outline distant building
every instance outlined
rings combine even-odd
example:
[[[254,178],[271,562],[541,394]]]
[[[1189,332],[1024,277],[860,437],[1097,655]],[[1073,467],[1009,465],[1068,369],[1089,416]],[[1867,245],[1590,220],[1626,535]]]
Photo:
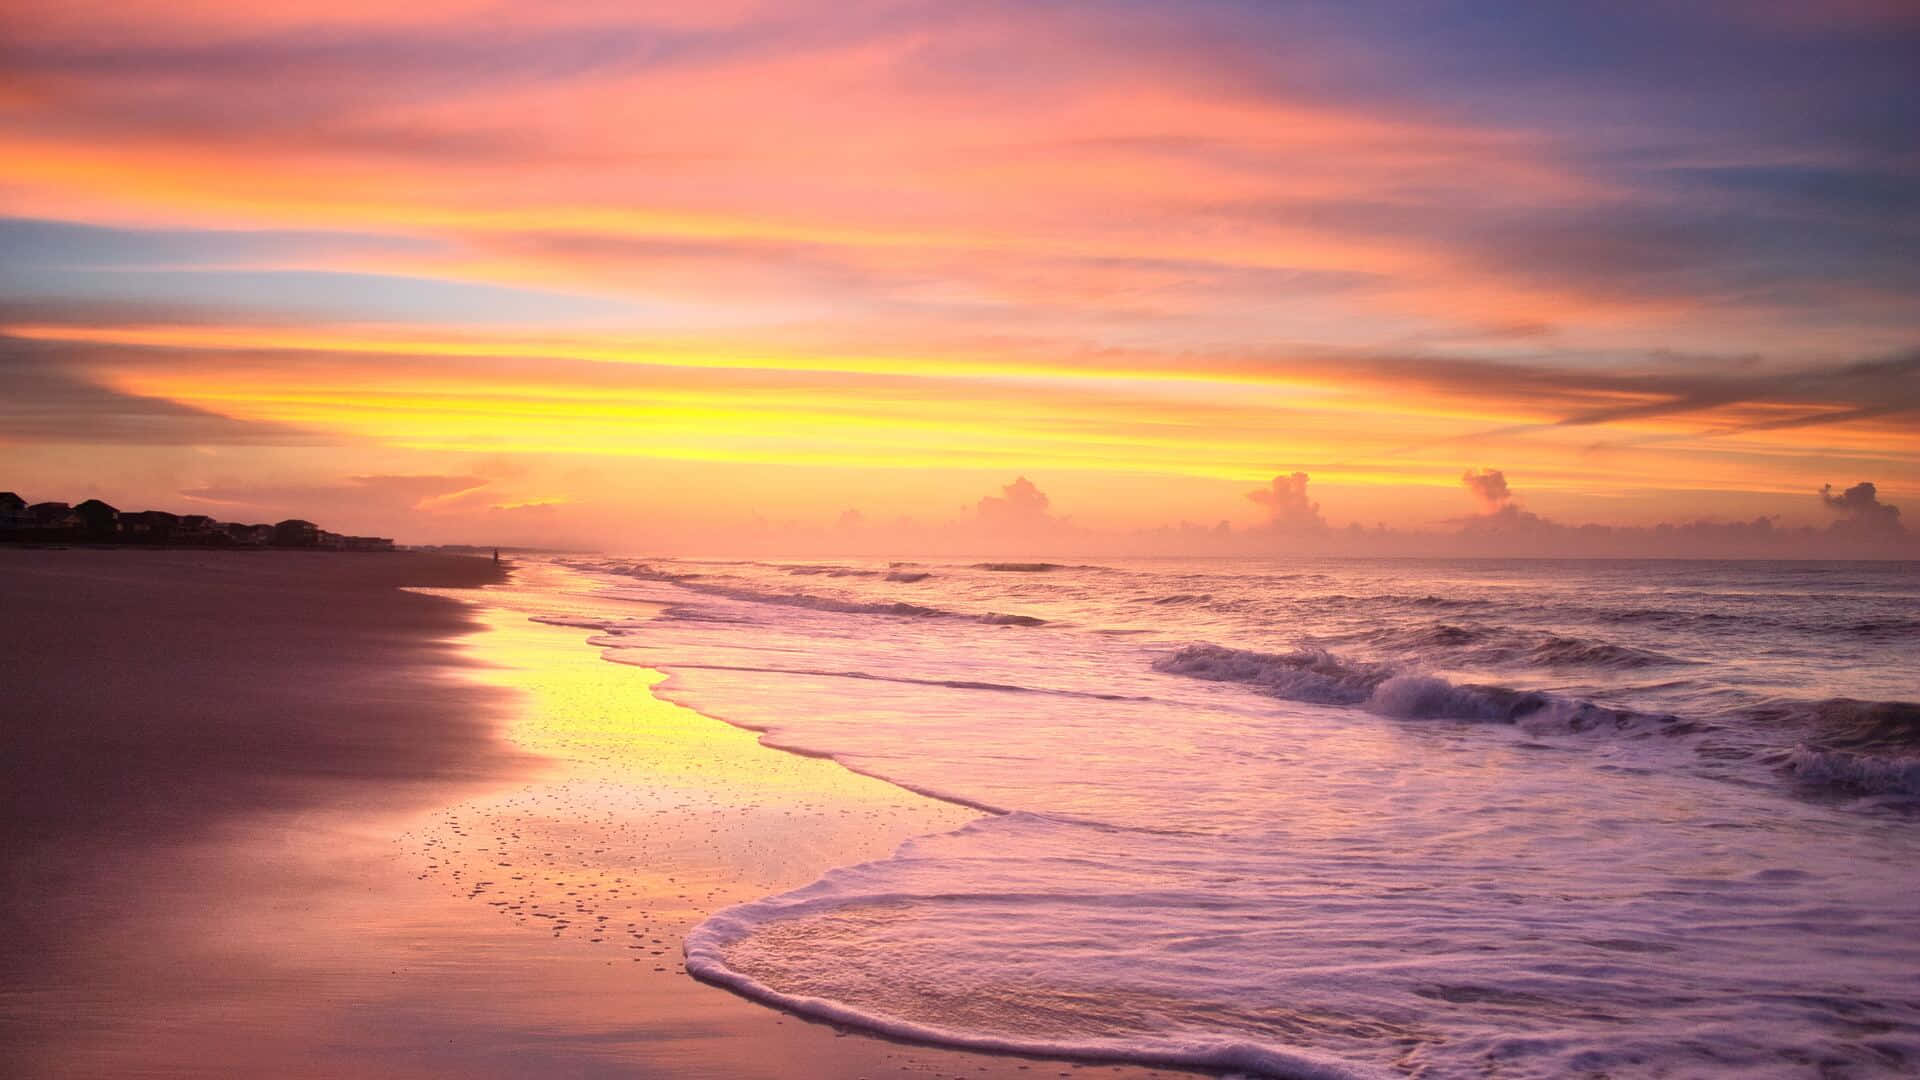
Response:
[[[44,532],[69,532],[77,530],[81,525],[81,520],[67,503],[50,501],[34,504],[25,509],[30,520],[29,527]]]
[[[181,518],[169,512],[149,510],[122,514],[120,520],[122,535],[133,542],[144,543],[171,543]]]
[[[317,524],[301,519],[289,519],[273,525],[222,522],[203,514],[180,515],[156,510],[123,512],[99,499],[89,499],[76,506],[54,501],[29,504],[15,492],[0,492],[0,541],[31,544],[51,542],[106,543],[161,546],[322,548],[345,551],[395,551],[392,538],[345,535],[321,529]]]
[[[119,531],[119,513],[117,509],[99,499],[88,499],[74,508],[74,514],[80,519],[82,529],[89,538],[104,539],[116,536]]]
[[[273,546],[290,547],[316,547],[320,545],[322,533],[318,526],[312,522],[300,519],[289,519],[273,525]]]
[[[274,532],[274,526],[263,524],[251,524],[229,523],[224,526],[225,533],[231,542],[239,546],[266,546],[272,543]]]
[[[194,544],[208,544],[225,541],[225,532],[212,517],[204,515],[184,515],[179,520],[175,536],[176,542]]]

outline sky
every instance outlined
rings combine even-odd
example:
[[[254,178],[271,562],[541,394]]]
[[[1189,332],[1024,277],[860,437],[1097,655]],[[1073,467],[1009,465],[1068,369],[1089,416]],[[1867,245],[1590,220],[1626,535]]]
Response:
[[[0,485],[32,500],[89,498],[253,521],[296,516],[412,542],[534,543],[690,553],[952,549],[1161,553],[1914,554],[1920,487],[1920,8],[1905,0],[1728,0],[1538,4],[1084,0],[710,3],[305,0],[11,0],[0,26]]]

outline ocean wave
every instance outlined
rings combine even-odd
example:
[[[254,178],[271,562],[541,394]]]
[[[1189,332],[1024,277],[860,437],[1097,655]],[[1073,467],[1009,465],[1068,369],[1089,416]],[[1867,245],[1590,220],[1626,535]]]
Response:
[[[1070,569],[1084,569],[1088,567],[1075,567],[1064,564],[1041,562],[988,562],[972,564],[970,568],[995,572],[1022,573],[1039,573]]]
[[[686,604],[670,604],[662,609],[662,617],[680,622],[702,622],[737,625],[754,625],[755,620],[723,611],[710,606],[702,606]]]
[[[1151,598],[1147,602],[1159,606],[1196,605],[1210,603],[1214,598],[1212,593],[1175,593]]]
[[[1549,634],[1524,650],[1523,656],[1529,662],[1543,666],[1586,666],[1616,669],[1629,669],[1686,664],[1685,660],[1639,647]]]
[[[1344,660],[1322,649],[1303,649],[1288,653],[1263,653],[1203,643],[1186,646],[1153,662],[1156,671],[1207,680],[1248,685],[1270,696],[1318,704],[1353,705],[1363,704],[1380,684],[1392,676],[1395,670],[1384,665]]]
[[[933,576],[931,572],[922,571],[892,570],[885,574],[883,580],[890,582],[903,583],[916,583],[927,579]]]
[[[702,590],[736,599],[836,613],[884,615],[917,618],[942,618],[965,617],[958,613],[939,608],[899,601],[854,601],[803,593],[764,593],[751,590],[730,588]]]
[[[1429,594],[1413,598],[1387,597],[1382,598],[1422,608],[1457,609],[1466,609],[1486,606],[1485,601],[1445,597]]]
[[[833,578],[858,577],[863,578],[880,576],[881,572],[877,570],[836,565],[792,565],[783,568],[787,574],[795,576],[823,576]]]
[[[1531,631],[1510,631],[1504,641],[1499,641],[1474,654],[1474,659],[1487,664],[1513,664],[1536,667],[1585,667],[1618,670],[1687,665],[1691,661],[1640,647],[1612,642]]]
[[[850,906],[902,906],[929,899],[912,893],[842,895],[835,891],[840,879],[861,873],[863,866],[830,871],[817,883],[792,893],[738,905],[713,914],[683,938],[683,955],[689,976],[796,1015],[907,1041],[979,1051],[1077,1061],[1203,1070],[1298,1080],[1357,1080],[1391,1074],[1321,1054],[1229,1036],[1198,1033],[1072,1039],[971,1030],[912,1019],[825,996],[784,992],[728,964],[727,948],[770,925]]]
[[[674,583],[701,578],[707,575],[693,572],[676,572],[661,569],[649,562],[626,559],[594,559],[572,558],[557,560],[558,564],[580,570],[646,580]]]
[[[1583,667],[1619,670],[1685,665],[1693,662],[1636,646],[1520,628],[1442,622],[1410,627],[1394,627],[1355,634],[1339,640],[1362,642],[1374,647],[1420,655],[1438,651],[1457,651],[1454,659],[1474,666]]]
[[[682,586],[699,592],[737,600],[842,614],[876,615],[920,619],[961,619],[992,625],[1034,627],[1044,625],[1046,621],[1037,617],[993,612],[967,613],[903,601],[866,601],[848,600],[807,593],[772,593],[736,587],[682,582]]]
[[[1819,749],[1802,745],[1789,752],[1781,766],[1781,770],[1802,784],[1868,795],[1894,795],[1920,797],[1920,756],[1886,756]]]
[[[1534,734],[1574,734],[1594,732],[1629,734],[1653,731],[1675,734],[1696,730],[1673,715],[1615,708],[1541,692],[1474,684],[1455,684],[1437,677],[1412,674],[1393,676],[1380,684],[1364,705],[1369,711],[1396,718],[1459,719],[1508,723]]]
[[[1393,718],[1449,719],[1512,723],[1534,733],[1633,732],[1658,729],[1674,733],[1692,728],[1673,716],[1614,708],[1540,692],[1477,684],[1460,684],[1383,663],[1346,660],[1318,648],[1285,653],[1264,653],[1196,643],[1156,660],[1152,666],[1161,672],[1246,685],[1272,697],[1317,704],[1357,706]]]
[[[879,674],[858,670],[843,670],[797,667],[779,667],[674,661],[644,650],[635,649],[608,656],[612,662],[663,670],[703,670],[832,678],[956,689],[1039,695],[1107,701],[1153,701],[1142,696],[963,679],[922,678],[904,675]]]
[[[1842,698],[1801,701],[1774,701],[1741,710],[1741,718],[1747,722],[1801,728],[1805,745],[1817,751],[1920,753],[1920,703],[1905,701],[1873,701]]]
[[[1704,630],[1722,634],[1731,631],[1783,631],[1873,641],[1904,640],[1920,633],[1920,619],[1898,616],[1867,618],[1842,617],[1829,620],[1813,618],[1788,618],[1757,611],[1734,613],[1658,607],[1593,607],[1573,606],[1563,609],[1569,614],[1599,622],[1641,625],[1671,630]]]
[[[1920,637],[1920,619],[1898,618],[1861,620],[1838,628],[1836,632],[1844,636],[1865,641],[1906,642]]]
[[[1223,1037],[1192,1036],[1187,1038],[1087,1040],[1023,1038],[983,1034],[913,1021],[869,1011],[829,998],[784,993],[727,966],[717,940],[730,940],[731,925],[717,915],[687,935],[683,947],[687,972],[694,978],[795,1015],[862,1030],[893,1039],[984,1052],[1076,1061],[1211,1071],[1297,1080],[1347,1080],[1386,1075],[1315,1055]]]
[[[599,563],[583,567],[597,572],[667,582],[693,592],[734,600],[844,614],[893,616],[898,617],[963,619],[992,625],[1030,627],[1045,625],[1047,620],[1031,616],[996,612],[977,613],[961,612],[903,601],[875,601],[853,600],[802,592],[774,592],[696,579],[698,575],[678,574],[660,570],[647,563]]]
[[[1412,628],[1397,628],[1371,632],[1364,636],[1375,643],[1414,648],[1455,647],[1485,643],[1497,633],[1494,629],[1480,626],[1464,626],[1448,623],[1438,623]]]

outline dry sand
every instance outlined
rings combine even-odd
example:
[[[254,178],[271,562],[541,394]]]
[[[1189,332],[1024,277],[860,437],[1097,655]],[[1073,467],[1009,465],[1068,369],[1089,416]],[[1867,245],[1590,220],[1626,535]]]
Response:
[[[499,577],[486,560],[398,554],[0,549],[0,779],[5,781],[4,961],[0,961],[0,1055],[10,1076],[48,1076],[1147,1076],[1154,1072],[985,1056],[891,1043],[784,1016],[690,980],[679,967],[679,936],[715,907],[803,884],[828,867],[883,855],[904,837],[964,823],[972,814],[821,762],[765,749],[749,734],[651,697],[655,673],[600,661],[580,630],[529,623],[528,613],[553,610],[547,595],[511,585],[468,592]]]

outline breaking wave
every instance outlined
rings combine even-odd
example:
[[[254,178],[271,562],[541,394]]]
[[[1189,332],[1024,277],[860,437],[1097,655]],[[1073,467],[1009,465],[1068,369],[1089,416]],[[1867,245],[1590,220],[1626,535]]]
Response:
[[[1317,704],[1359,706],[1380,715],[1408,719],[1447,719],[1510,723],[1538,733],[1571,733],[1602,730],[1634,732],[1657,729],[1675,732],[1694,729],[1674,716],[1611,708],[1586,701],[1499,686],[1454,683],[1438,677],[1406,671],[1393,664],[1347,660],[1321,649],[1304,649],[1286,653],[1265,653],[1201,643],[1185,647],[1153,662],[1157,671],[1213,681],[1240,683],[1272,697]]]
[[[1303,649],[1288,653],[1263,653],[1202,643],[1190,645],[1155,661],[1152,666],[1158,671],[1212,681],[1243,683],[1273,697],[1319,704],[1355,705],[1364,703],[1378,687],[1395,673],[1384,665],[1345,661],[1322,649]]]
[[[1802,740],[1784,755],[1773,759],[1780,771],[1801,785],[1855,794],[1920,797],[1920,703],[1901,701],[1864,701],[1846,697],[1813,701],[1777,702],[1742,710],[1748,721],[1796,729]]]
[[[1636,646],[1533,630],[1496,626],[1437,623],[1414,627],[1393,627],[1355,635],[1351,640],[1399,652],[1425,653],[1459,650],[1458,659],[1482,666],[1558,668],[1579,667],[1622,671],[1656,667],[1688,665],[1694,662]]]
[[[1888,795],[1920,797],[1920,756],[1901,756],[1891,757],[1812,748],[1801,745],[1789,753],[1780,769],[1798,782],[1807,785],[1866,795]]]

